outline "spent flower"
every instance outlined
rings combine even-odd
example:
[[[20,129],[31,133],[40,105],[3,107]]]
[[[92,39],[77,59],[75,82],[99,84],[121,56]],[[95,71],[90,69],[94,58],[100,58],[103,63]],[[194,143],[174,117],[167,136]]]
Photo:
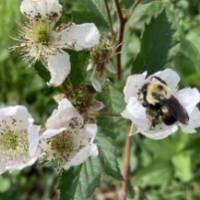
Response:
[[[98,45],[91,49],[90,56],[90,62],[88,68],[89,71],[91,71],[90,79],[93,87],[96,91],[101,92],[106,83],[109,83],[109,78],[110,74],[115,74],[115,69],[113,69],[113,66],[111,62],[111,58],[115,55],[116,47],[114,39],[112,37],[108,36],[108,37],[101,39],[101,40]]]
[[[69,100],[72,104],[81,114],[86,116],[89,115],[91,114],[89,113],[94,113],[99,111],[104,108],[104,104],[96,99],[95,98],[92,94],[91,89],[91,88],[85,85],[77,86],[73,86],[72,84],[68,84],[65,88],[63,96]]]

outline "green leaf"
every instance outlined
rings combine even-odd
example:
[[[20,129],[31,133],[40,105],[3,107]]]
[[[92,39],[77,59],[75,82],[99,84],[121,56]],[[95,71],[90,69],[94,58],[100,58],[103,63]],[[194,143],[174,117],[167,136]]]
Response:
[[[115,85],[114,87],[110,86],[103,91],[99,96],[100,99],[105,103],[105,107],[110,111],[115,112],[122,112],[125,106],[124,97],[122,92],[123,88],[121,85]]]
[[[79,52],[69,51],[68,52],[70,55],[71,67],[71,71],[69,75],[69,79],[73,85],[80,85],[85,80],[86,76],[86,69],[88,64],[89,56],[89,52],[83,51]]]
[[[59,190],[60,188],[60,200],[85,200],[89,198],[93,192],[94,190],[98,185],[101,172],[101,166],[99,161],[98,158],[89,158],[85,163],[78,167],[63,172],[62,177],[61,175]]]
[[[103,5],[103,1],[91,0],[83,0],[79,1],[75,0],[74,2],[70,2],[70,3],[63,0],[63,4],[65,5],[66,9],[68,9],[68,4],[71,4],[71,13],[65,12],[63,18],[66,21],[71,21],[75,23],[87,23],[91,22],[95,23],[98,28],[103,29],[107,28],[108,26],[105,15],[104,7]]]
[[[99,155],[102,165],[103,168],[106,173],[114,178],[118,179],[119,181],[122,177],[121,176],[119,165],[117,161],[116,153],[116,149],[114,145],[111,141],[111,139],[105,136],[99,136],[97,137],[97,141],[99,148]]]
[[[183,153],[185,152],[178,154],[173,157],[173,159],[172,159],[175,170],[175,176],[181,180],[185,182],[188,181],[190,181],[193,177],[191,162],[191,155],[188,153]]]
[[[134,1],[132,0],[124,0],[121,2],[125,7],[126,8],[130,8],[132,5],[133,7]],[[148,3],[152,1],[153,0],[141,0],[140,3],[141,4]]]
[[[167,18],[166,13],[165,11],[162,11],[157,17],[152,19],[150,23],[146,26],[145,30],[141,39],[141,51],[137,58],[136,59],[132,69],[133,72],[142,72],[146,70],[151,73],[161,69],[162,68],[163,68],[167,61],[169,51],[171,47],[173,32],[171,28],[171,26]]]
[[[122,2],[125,8],[129,8],[133,5],[133,1],[131,0],[126,0],[122,1]]]
[[[11,186],[11,181],[7,178],[5,178],[1,176],[0,179],[0,193],[7,192]]]
[[[155,159],[157,160],[154,160],[148,165],[143,168],[141,168],[137,171],[136,176],[133,181],[133,184],[141,186],[159,186],[163,184],[167,184],[171,179],[173,176],[173,168],[170,162],[164,161],[160,159]]]
[[[199,48],[200,40],[199,38],[200,30],[199,28],[197,28],[192,30],[191,31],[186,37],[181,38],[180,45],[178,51],[174,57],[173,60],[175,67],[179,73],[180,74],[182,75],[183,79],[184,85],[194,85],[199,86],[200,84],[198,80],[199,80],[200,76],[200,64],[199,66],[200,60],[200,46]]]
[[[46,82],[48,82],[50,78],[50,74],[46,68],[45,69],[45,65],[44,67],[40,62],[37,62],[34,66],[40,77]]]
[[[145,139],[143,142],[145,149],[147,149],[152,153],[153,153],[156,158],[160,158],[163,160],[171,160],[172,156],[184,148],[188,141],[188,136],[182,133],[177,133],[172,136],[160,141]]]
[[[106,89],[100,94],[98,99],[104,102],[106,111],[104,112],[111,112],[118,113],[122,112],[125,107],[124,98],[122,92],[122,88],[117,86],[115,87],[111,87],[111,86]],[[109,136],[116,137],[120,135],[120,133],[123,133],[123,135],[126,131],[127,125],[127,121],[119,117],[114,118],[103,116],[102,117],[98,119],[99,124],[101,128],[101,132]]]
[[[106,17],[105,17],[106,15],[105,6],[103,1],[95,0],[82,0],[82,6],[86,7],[84,8],[91,12],[92,17],[95,21],[92,22],[95,22],[96,21],[96,25],[98,25],[106,27],[108,25],[106,21]]]
[[[160,142],[156,141],[147,139],[144,141],[144,145],[151,153],[155,154],[155,156],[163,159],[164,160],[170,160],[173,154],[177,152],[177,148],[176,141],[172,138],[167,138],[167,139],[159,141]]]
[[[96,11],[97,9],[100,15],[101,15],[104,20],[106,20],[106,14],[107,16],[105,5],[103,0],[102,1],[96,0],[88,0],[90,1],[86,0],[91,4],[92,4],[92,6],[96,8]]]

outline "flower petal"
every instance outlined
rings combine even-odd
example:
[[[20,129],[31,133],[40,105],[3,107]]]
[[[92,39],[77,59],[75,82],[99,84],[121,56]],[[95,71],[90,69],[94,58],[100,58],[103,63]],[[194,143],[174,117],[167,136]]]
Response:
[[[34,125],[31,125],[28,130],[28,134],[29,146],[29,152],[30,156],[34,156],[38,150],[39,142],[39,136],[38,127]]]
[[[83,123],[83,119],[82,117],[69,101],[65,98],[60,101],[58,105],[58,109],[54,110],[54,111],[47,121],[46,124],[46,128],[49,129],[55,129],[66,128],[71,119],[76,119],[76,122],[80,124],[81,127]]]
[[[156,76],[160,78],[167,83],[167,84],[172,90],[174,92],[176,91],[178,83],[179,83],[180,79],[179,75],[174,70],[170,69],[166,69],[162,71],[160,71],[156,73],[151,76],[150,77],[150,78],[154,76]]]
[[[99,43],[100,38],[100,34],[95,24],[91,23],[84,23],[86,24],[81,24],[79,25],[73,24],[62,30],[58,33],[57,34],[57,40],[55,43],[61,48],[70,48],[78,51],[84,49],[88,49],[93,47]]]
[[[142,73],[144,74],[132,75],[128,77],[124,90],[125,100],[127,103],[131,97],[136,97],[138,93],[138,89],[139,91],[145,83],[146,75],[147,77],[147,72]]]
[[[48,129],[42,133],[41,137],[39,138],[42,139],[46,139],[51,138],[61,133],[64,133],[62,132],[66,130],[66,128],[61,128],[59,129]]]
[[[198,108],[195,108],[193,112],[191,113],[190,118],[188,125],[184,126],[186,125],[181,125],[181,127],[183,131],[183,132],[188,133],[195,133],[196,131],[195,129],[200,127],[200,110],[199,112]]]
[[[1,125],[1,129],[2,129],[6,128],[3,126],[15,127],[15,129],[19,129],[19,130],[30,127],[29,126],[29,124],[33,123],[33,121],[34,121],[32,117],[28,111],[26,107],[22,106],[8,106],[8,107],[0,109],[0,121],[4,121],[7,123],[2,123]]]
[[[71,161],[67,162],[64,167],[65,170],[69,169],[71,166],[75,166],[79,165],[85,161],[88,157],[93,156],[93,157],[98,155],[98,149],[96,144],[92,144],[83,148],[73,157]]]
[[[76,132],[76,134],[74,134],[73,141],[74,141],[74,145],[78,147],[78,150],[80,146],[83,147],[91,145],[94,141],[97,133],[97,129],[98,129],[96,124],[86,124],[83,128]]]
[[[158,140],[163,139],[174,133],[178,130],[178,126],[176,125],[168,126],[164,124],[161,124],[157,126],[151,130],[150,129],[148,130],[141,130],[143,129],[138,130],[141,134],[151,139]]]
[[[69,167],[79,165],[85,161],[89,156],[97,156],[98,154],[98,150],[97,145],[93,143],[95,139],[97,131],[97,125],[95,124],[86,124],[84,128],[80,130],[77,134],[74,135],[73,141],[74,145],[78,147],[82,147],[81,149],[77,151],[70,161],[69,161],[65,164],[64,169],[68,169]]]
[[[12,163],[11,165],[6,166],[6,171],[8,171],[12,172],[17,170],[21,170],[26,167],[28,167],[34,164],[37,160],[39,156],[39,154],[35,155],[37,156],[31,157],[30,158],[30,159],[25,162],[22,162],[20,163],[16,161],[16,163]]]
[[[194,110],[196,106],[200,101],[200,95],[199,91],[195,88],[186,88],[184,89],[183,89],[177,92],[176,97],[180,102],[186,110],[189,115],[190,117],[190,115]]]
[[[58,86],[62,84],[70,72],[71,68],[70,58],[68,54],[63,51],[61,52],[57,52],[57,53],[53,55],[49,55],[47,59],[48,65],[47,69],[48,69],[51,75],[51,78],[48,84],[51,86],[57,87]]]
[[[6,167],[4,163],[0,163],[0,175],[6,172]]]
[[[105,106],[102,102],[95,99],[92,99],[91,105],[90,105],[88,109],[89,109],[89,111],[93,112],[97,112],[103,109]]]
[[[85,127],[85,131],[88,135],[90,139],[90,142],[93,142],[96,136],[98,128],[96,124],[86,124]]]
[[[58,0],[23,0],[20,7],[22,13],[26,16],[32,20],[38,21],[39,20],[45,20],[54,21],[58,20],[61,15],[62,7]]]
[[[141,103],[135,97],[131,97],[129,100],[128,104],[126,108],[127,113],[128,115],[127,117],[134,123],[137,128],[145,130],[149,130],[151,125],[150,120],[148,118],[145,107],[143,107]]]
[[[90,80],[94,89],[98,92],[102,92],[103,86],[105,82],[105,79],[102,79],[102,77],[98,76],[97,73],[94,72],[94,74],[93,72],[90,78]]]

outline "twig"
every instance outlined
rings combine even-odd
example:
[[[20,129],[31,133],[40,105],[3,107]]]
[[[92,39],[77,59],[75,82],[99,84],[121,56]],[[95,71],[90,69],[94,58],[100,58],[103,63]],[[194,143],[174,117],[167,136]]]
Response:
[[[113,26],[112,19],[110,9],[108,4],[108,0],[104,0],[104,2],[107,14],[108,18],[109,26],[110,26],[110,30],[113,36],[114,34]]]
[[[116,50],[117,69],[117,80],[121,80],[122,72],[121,61],[121,57],[122,45],[124,36],[126,21],[127,23],[127,18],[123,16],[122,10],[120,5],[119,0],[115,0],[115,4],[119,20],[119,31],[118,46],[117,44],[118,48]]]
[[[133,7],[134,10],[140,2],[142,0],[134,0]]]
[[[115,3],[117,11],[120,21],[123,21],[124,19],[122,11],[121,6],[119,2],[119,0],[115,0]]]
[[[127,19],[129,19],[133,12],[140,2],[142,0],[134,0],[133,3],[133,4],[129,10],[127,14]]]
[[[126,200],[127,198],[128,185],[130,169],[130,162],[131,146],[131,136],[133,132],[134,126],[135,125],[131,124],[128,131],[127,130],[126,139],[125,147],[124,160],[124,166],[123,177],[123,181],[121,187],[121,200]]]

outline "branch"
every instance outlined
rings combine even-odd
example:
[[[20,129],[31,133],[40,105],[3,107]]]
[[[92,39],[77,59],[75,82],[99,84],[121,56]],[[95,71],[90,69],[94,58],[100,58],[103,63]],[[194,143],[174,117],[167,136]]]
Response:
[[[131,136],[129,135],[132,135],[133,129],[134,128],[133,124],[131,124],[128,131],[127,130],[126,139],[125,149],[124,158],[124,166],[123,177],[123,181],[121,187],[121,200],[126,200],[127,198],[128,184],[130,169],[130,162],[131,146]]]
[[[134,0],[133,3],[133,4],[129,10],[127,14],[127,19],[129,19],[133,12],[140,2],[142,0]]]
[[[133,8],[136,8],[138,4],[139,4],[141,0],[135,0],[133,4]]]
[[[119,20],[119,35],[117,47],[116,52],[117,68],[117,80],[121,80],[122,72],[121,61],[121,57],[122,45],[124,36],[126,21],[127,23],[127,18],[123,16],[122,10],[120,5],[119,0],[115,0],[115,4]]]
[[[114,34],[113,26],[112,19],[110,9],[108,4],[108,0],[104,0],[104,2],[107,14],[108,18],[109,26],[110,26],[110,30],[113,36]]]
[[[123,14],[121,8],[121,4],[120,6],[119,0],[115,0],[115,4],[117,11],[120,21],[123,21],[124,19]]]

